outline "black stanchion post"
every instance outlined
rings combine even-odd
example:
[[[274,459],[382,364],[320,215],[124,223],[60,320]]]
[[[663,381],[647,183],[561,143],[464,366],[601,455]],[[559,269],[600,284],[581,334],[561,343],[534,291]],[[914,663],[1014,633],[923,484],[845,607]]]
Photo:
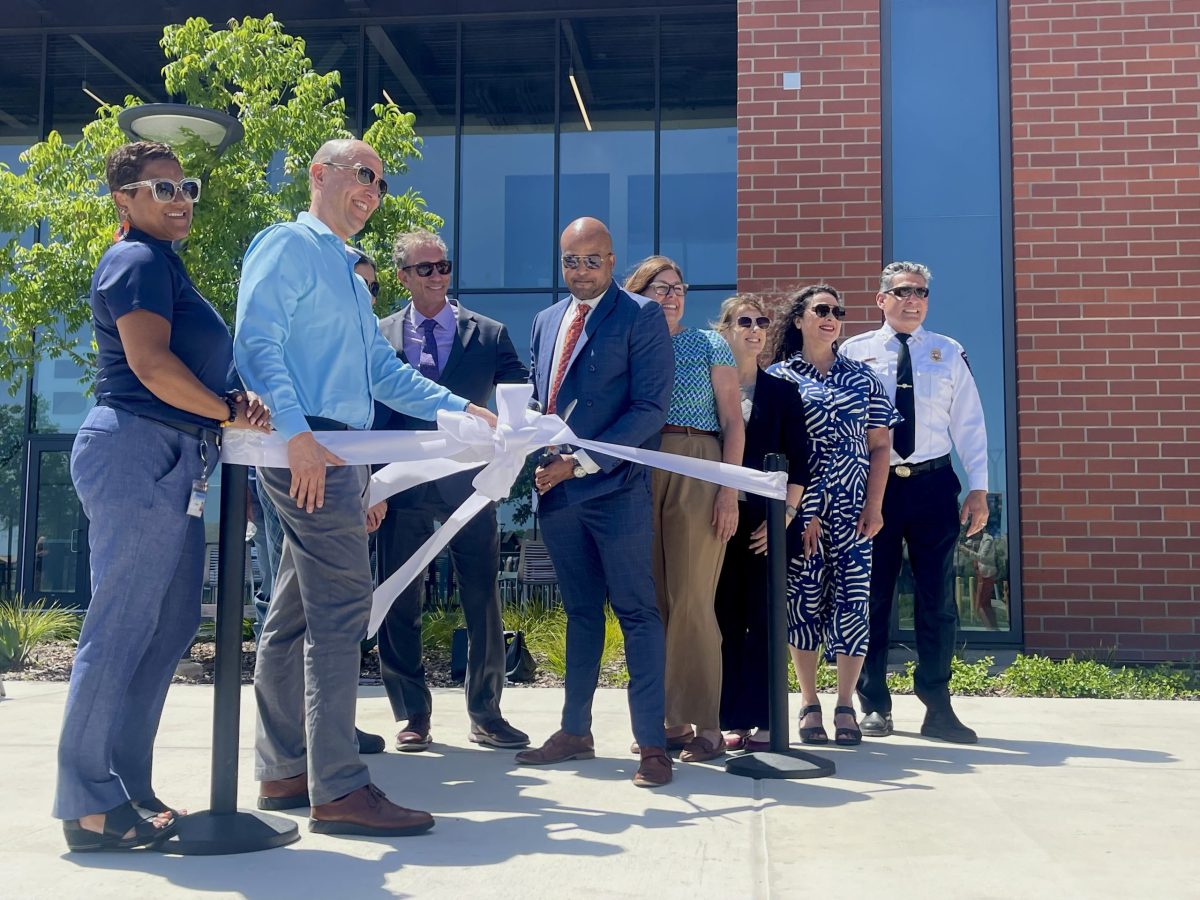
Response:
[[[214,711],[210,809],[180,818],[177,836],[156,846],[159,851],[187,855],[212,855],[251,852],[285,845],[299,839],[297,825],[289,819],[237,809],[237,801],[241,676],[241,650],[245,572],[248,469],[241,465],[225,465],[222,470],[214,678]]]
[[[786,500],[770,498],[767,502],[767,521],[769,584],[769,617],[768,638],[770,751],[739,754],[726,761],[726,772],[756,779],[805,779],[829,776],[836,772],[832,761],[808,752],[789,749],[788,669],[786,596],[787,592],[787,543]],[[769,472],[787,472],[787,460],[783,454],[768,454],[764,461],[764,469]]]

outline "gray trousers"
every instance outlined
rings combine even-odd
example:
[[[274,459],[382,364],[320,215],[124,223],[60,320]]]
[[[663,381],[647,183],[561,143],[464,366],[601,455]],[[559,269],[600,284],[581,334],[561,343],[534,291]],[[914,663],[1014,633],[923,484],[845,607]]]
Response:
[[[323,507],[308,513],[287,496],[292,474],[285,468],[258,468],[259,480],[277,509],[284,534],[283,550],[271,600],[259,641],[254,684],[258,714],[255,775],[258,780],[278,780],[307,772],[312,805],[328,803],[370,783],[370,775],[359,754],[353,725],[360,668],[360,643],[366,633],[373,587],[365,525],[366,491],[370,473],[366,466],[328,467]]]

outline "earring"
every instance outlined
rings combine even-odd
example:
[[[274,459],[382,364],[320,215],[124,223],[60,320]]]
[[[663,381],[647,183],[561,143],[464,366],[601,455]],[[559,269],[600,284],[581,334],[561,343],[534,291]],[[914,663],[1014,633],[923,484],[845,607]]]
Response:
[[[123,239],[129,231],[128,212],[119,206],[118,211],[119,224],[114,234],[113,242],[116,243]]]

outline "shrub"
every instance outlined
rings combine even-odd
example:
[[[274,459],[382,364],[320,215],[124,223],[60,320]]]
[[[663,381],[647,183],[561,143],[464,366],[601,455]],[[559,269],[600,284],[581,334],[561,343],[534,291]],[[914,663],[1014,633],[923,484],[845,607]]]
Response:
[[[1094,660],[1069,658],[1065,660],[1054,660],[1043,657],[1019,655],[1008,669],[996,679],[1003,692],[1011,696],[1119,699],[1168,699],[1199,696],[1195,673],[1163,666],[1151,668],[1110,667]]]
[[[82,618],[74,612],[43,600],[25,606],[17,599],[0,603],[0,671],[19,668],[26,663],[37,646],[45,642],[59,640],[77,640]]]

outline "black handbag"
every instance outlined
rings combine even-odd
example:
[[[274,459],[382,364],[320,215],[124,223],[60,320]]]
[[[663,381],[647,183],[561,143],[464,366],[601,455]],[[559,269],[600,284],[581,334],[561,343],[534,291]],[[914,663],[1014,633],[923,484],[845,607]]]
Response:
[[[506,650],[505,668],[507,680],[514,682],[531,682],[536,677],[537,669],[536,663],[526,644],[524,633],[519,631],[504,631]],[[459,628],[454,631],[452,639],[450,675],[453,680],[462,681],[465,677],[467,667],[468,645],[466,628]]]

